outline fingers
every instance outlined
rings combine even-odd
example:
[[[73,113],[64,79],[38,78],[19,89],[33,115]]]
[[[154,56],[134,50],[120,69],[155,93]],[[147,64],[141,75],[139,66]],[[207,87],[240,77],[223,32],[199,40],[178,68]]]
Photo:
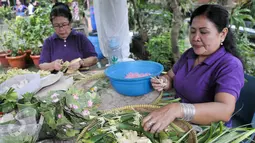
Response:
[[[163,130],[176,118],[174,114],[176,110],[175,107],[178,107],[174,105],[176,104],[171,104],[164,106],[152,112],[147,116],[143,119],[142,125],[144,130],[153,133],[159,132]]]
[[[77,63],[70,64],[69,67],[71,69],[76,70],[80,68],[81,66],[80,62],[75,62]]]
[[[143,124],[142,124],[145,131],[148,131],[152,133],[160,132],[161,131],[165,128],[167,127],[165,126],[159,121],[155,121],[151,119],[152,120],[148,120],[145,122],[144,120]]]
[[[149,115],[145,117],[142,122],[142,126],[144,126],[146,123],[147,122],[151,119],[151,116]]]
[[[152,133],[161,132],[159,130],[161,126],[161,123],[159,122],[155,122],[157,123],[152,124],[150,128],[151,128],[150,131]]]
[[[154,89],[160,92],[161,91],[165,89],[167,89],[167,88],[169,84],[168,80],[163,76],[158,77],[160,78],[153,78],[151,79],[151,83]]]
[[[63,63],[62,59],[58,59],[54,61],[54,69],[59,71],[60,69],[61,71],[62,65],[62,61]]]

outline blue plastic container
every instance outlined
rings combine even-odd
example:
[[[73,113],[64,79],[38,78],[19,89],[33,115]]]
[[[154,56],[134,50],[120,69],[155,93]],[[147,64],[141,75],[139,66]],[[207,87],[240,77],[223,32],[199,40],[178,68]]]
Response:
[[[92,5],[90,8],[90,16],[91,20],[92,30],[95,31],[97,30],[96,24],[94,11],[94,7]]]
[[[100,49],[99,40],[98,41],[98,36],[88,36],[88,38],[94,46],[95,48],[95,50],[98,56],[98,59],[103,59],[104,57]]]
[[[150,81],[151,77],[160,75],[163,70],[163,66],[160,64],[155,62],[149,61],[130,61],[126,62],[121,62],[113,65],[107,68],[105,71],[106,76],[109,78],[113,88],[120,94],[128,96],[138,96],[146,94],[152,91],[153,89]],[[140,73],[138,74],[145,73],[149,73],[152,75],[148,76],[139,78],[126,79],[125,77],[129,72],[136,73]]]

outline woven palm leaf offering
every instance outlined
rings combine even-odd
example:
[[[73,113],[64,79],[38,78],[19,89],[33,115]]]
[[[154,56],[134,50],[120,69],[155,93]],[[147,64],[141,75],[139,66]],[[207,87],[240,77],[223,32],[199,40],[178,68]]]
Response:
[[[48,93],[48,95],[41,98],[41,104],[39,109],[41,114],[44,116],[45,120],[44,124],[45,126],[44,131],[54,138],[57,138],[63,140],[67,140],[75,138],[79,134],[81,130],[92,122],[93,118],[97,116],[98,106],[100,102],[100,98],[98,96],[96,92],[90,91],[79,90],[74,87],[70,87],[67,91],[52,91]]]
[[[149,132],[144,131],[141,125],[142,120],[144,116],[145,116],[150,112],[154,110],[159,108],[159,106],[151,105],[134,105],[115,109],[102,113],[102,115],[98,117],[89,125],[85,128],[83,130],[77,139],[78,143],[134,143],[160,143],[183,142],[191,142],[189,143],[197,142],[196,133],[192,130],[192,126],[188,123],[182,120],[176,120],[169,125],[167,129],[158,133],[153,134]]]

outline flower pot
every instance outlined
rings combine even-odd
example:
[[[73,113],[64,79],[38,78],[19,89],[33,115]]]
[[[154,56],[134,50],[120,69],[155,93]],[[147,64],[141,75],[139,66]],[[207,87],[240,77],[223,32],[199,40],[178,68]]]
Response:
[[[25,56],[26,58],[26,53],[24,54],[23,55],[14,57],[6,56],[6,58],[8,61],[9,65],[13,68],[25,68],[26,67]]]
[[[34,65],[38,68],[39,68],[39,65],[40,55],[30,55],[30,56],[33,61]]]
[[[8,56],[9,54],[5,52],[0,52],[0,64],[4,67],[8,67],[9,65],[8,60],[6,58],[7,54]]]

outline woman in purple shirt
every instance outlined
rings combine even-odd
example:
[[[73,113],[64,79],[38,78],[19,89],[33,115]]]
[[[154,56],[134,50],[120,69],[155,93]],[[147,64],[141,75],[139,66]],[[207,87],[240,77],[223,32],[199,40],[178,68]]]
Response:
[[[62,3],[56,3],[52,8],[50,15],[50,19],[55,31],[55,33],[44,41],[42,52],[40,58],[40,63],[39,67],[43,70],[47,70],[52,71],[56,70],[59,71],[62,67],[62,63],[66,61],[71,61],[77,58],[81,58],[82,60],[69,65],[69,69],[76,70],[82,67],[88,67],[93,65],[97,63],[97,55],[95,51],[94,47],[84,34],[77,32],[71,28],[72,16],[69,8],[66,4]]]
[[[229,16],[228,11],[221,6],[208,4],[198,7],[192,14],[190,22],[190,33],[189,37],[192,48],[188,49],[175,64],[168,74],[160,77],[164,83],[163,84],[153,79],[151,81],[154,89],[160,91],[165,90],[169,90],[173,87],[176,92],[176,97],[180,97],[182,99],[182,103],[177,103],[169,104],[149,114],[143,121],[143,126],[146,131],[154,132],[158,132],[164,129],[176,118],[181,118],[192,123],[206,125],[212,122],[225,121],[227,126],[231,127],[231,120],[230,120],[235,108],[235,104],[239,96],[240,91],[244,84],[244,74],[242,62],[238,57],[235,40],[229,26]]]

